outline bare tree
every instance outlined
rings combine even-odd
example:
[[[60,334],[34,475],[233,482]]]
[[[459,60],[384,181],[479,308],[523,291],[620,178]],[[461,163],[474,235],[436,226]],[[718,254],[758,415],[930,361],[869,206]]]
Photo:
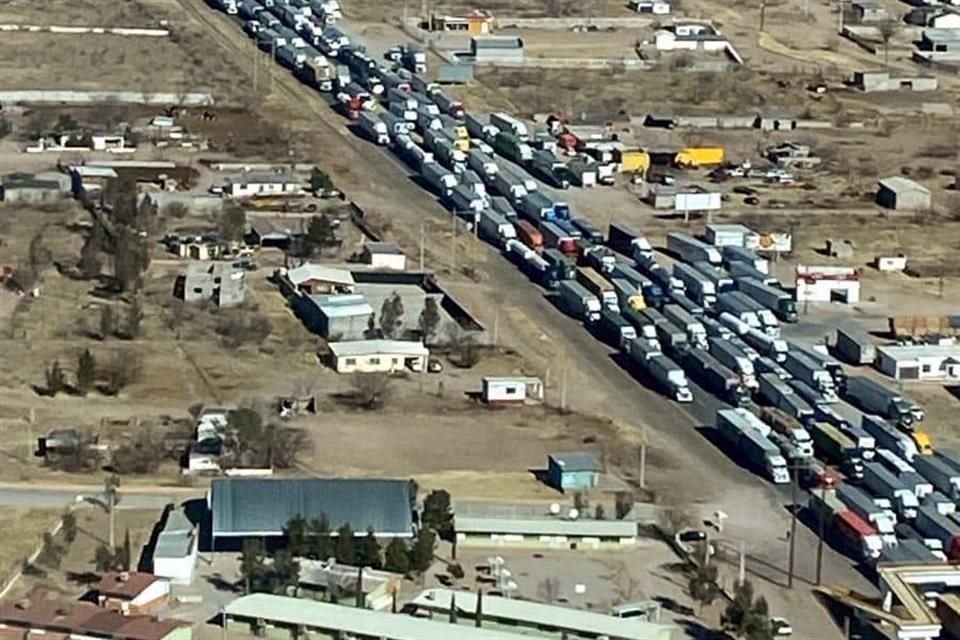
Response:
[[[675,507],[661,510],[658,520],[658,525],[665,535],[670,536],[674,535],[684,528],[689,526],[693,522],[693,518],[689,511],[682,507]]]
[[[893,20],[888,20],[878,24],[877,27],[883,44],[884,66],[888,66],[888,55],[889,43],[899,29],[899,24]]]
[[[541,581],[538,585],[538,596],[545,602],[549,604],[554,603],[560,596],[561,585],[560,580],[556,577],[549,577]]]
[[[385,373],[356,373],[352,381],[354,399],[363,407],[370,410],[382,408],[389,396],[389,376]]]

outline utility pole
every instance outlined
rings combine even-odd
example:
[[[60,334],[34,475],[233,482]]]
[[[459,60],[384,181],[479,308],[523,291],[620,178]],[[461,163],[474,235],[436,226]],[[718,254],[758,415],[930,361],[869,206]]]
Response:
[[[760,23],[759,30],[761,33],[764,29],[765,21],[765,16],[766,4],[765,0],[761,0],[760,9]]]
[[[493,347],[496,349],[498,342],[499,321],[500,315],[500,305],[499,303],[495,305],[495,313],[493,327],[493,333],[492,337]]]
[[[560,407],[561,411],[566,409],[567,379],[567,360],[566,353],[564,353],[561,365],[562,366],[561,377],[561,388]]]
[[[821,514],[819,518],[819,530],[816,563],[816,584],[821,586],[822,572],[823,549],[825,532],[825,519]],[[826,488],[824,484],[821,484],[820,491],[820,496],[822,505],[825,501],[825,494]]]
[[[452,266],[451,271],[456,273],[457,253],[456,239],[457,235],[457,221],[456,212],[452,217],[452,240],[451,244],[452,256]]]
[[[790,539],[788,569],[788,576],[787,587],[792,589],[795,563],[796,527],[797,517],[797,468],[794,464],[789,467],[791,475],[791,524],[789,532]]]
[[[420,229],[420,235],[419,258],[419,269],[422,273],[424,269],[425,243],[425,229],[426,223],[422,221]]]
[[[647,437],[646,426],[642,427],[640,450],[640,464],[639,485],[641,489],[646,489],[646,484],[645,480],[646,470],[647,444]]]
[[[739,561],[738,578],[738,585],[743,585],[745,582],[745,542],[741,540],[740,545]]]

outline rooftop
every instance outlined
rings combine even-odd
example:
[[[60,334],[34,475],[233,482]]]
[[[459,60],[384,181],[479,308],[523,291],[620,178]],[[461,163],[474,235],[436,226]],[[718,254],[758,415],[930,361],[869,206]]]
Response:
[[[227,177],[226,182],[230,184],[240,184],[244,185],[251,184],[289,184],[293,183],[298,184],[301,182],[297,176],[289,173],[278,173],[251,171]]]
[[[960,30],[947,28],[929,28],[922,31],[923,37],[931,41],[948,42],[960,42]]]
[[[457,515],[455,519],[455,529],[458,533],[475,534],[507,534],[553,536],[570,536],[616,538],[628,538],[637,536],[637,523],[633,521],[584,519],[573,520],[556,517],[526,518],[506,518],[465,516]]]
[[[389,242],[369,242],[364,245],[364,250],[371,254],[389,254],[402,255],[403,253],[397,244]]]
[[[327,318],[349,317],[374,314],[373,309],[362,294],[333,294],[331,295],[312,295],[308,297],[314,303]]]
[[[472,46],[476,49],[512,49],[523,48],[523,41],[519,38],[515,36],[496,36],[488,35],[486,36],[474,36],[471,40]]]
[[[922,345],[900,346],[895,345],[883,346],[878,346],[876,351],[896,360],[906,360],[917,359],[922,357],[939,358],[960,358],[960,344],[952,345]]]
[[[60,185],[55,179],[44,179],[35,175],[26,173],[13,173],[0,177],[0,183],[5,189],[20,188],[28,188],[60,190]]]
[[[151,585],[161,580],[152,574],[140,572],[111,572],[104,575],[102,579],[93,588],[101,595],[118,598],[129,599],[135,598]]]
[[[559,629],[593,637],[606,636],[613,640],[670,640],[673,629],[671,625],[650,623],[629,619],[618,618],[604,614],[501,597],[485,595],[482,601],[483,615],[503,621],[513,621],[519,625],[536,626],[545,629]],[[441,588],[426,589],[411,602],[419,608],[435,611],[449,612],[452,598],[461,614],[472,614],[476,609],[477,594],[469,592],[456,592]]]
[[[893,176],[879,180],[880,186],[896,193],[915,191],[921,192],[929,195],[931,191],[922,185],[910,179],[900,176]]]
[[[181,509],[174,507],[169,512],[165,523],[157,538],[153,556],[163,558],[184,558],[191,554],[196,537],[196,526],[189,520]]]
[[[301,515],[309,519],[325,515],[334,530],[347,522],[359,536],[371,527],[378,534],[410,537],[412,532],[410,483],[406,480],[386,479],[305,478],[268,479],[248,478],[218,478],[213,481],[211,489],[212,528],[215,536],[280,535],[283,527],[294,516]]]
[[[453,636],[458,640],[522,640],[530,637],[503,631],[498,631],[461,625],[452,633],[450,623],[427,620],[401,614],[393,614],[330,604],[315,601],[259,593],[241,597],[226,606],[225,615],[329,630],[339,630],[357,636],[382,638],[386,640],[450,640]]]
[[[298,267],[291,269],[287,272],[287,277],[295,286],[307,281],[315,280],[343,285],[354,285],[355,281],[351,273],[346,270],[329,267],[308,262]]]
[[[107,637],[117,640],[161,640],[175,630],[187,625],[183,622],[168,620],[158,620],[149,616],[125,615],[104,609],[87,602],[69,602],[34,598],[25,600],[0,602],[0,625],[11,626],[56,632]]]
[[[566,471],[584,471],[601,472],[602,468],[599,462],[592,453],[579,451],[581,452],[571,452],[555,453],[549,454],[549,458]]]
[[[217,277],[229,277],[237,279],[242,279],[244,275],[244,270],[238,267],[233,266],[230,262],[218,261],[192,261],[187,265],[186,272],[187,276],[195,276],[207,274]]]
[[[365,356],[383,354],[399,355],[408,357],[429,355],[428,349],[420,342],[380,339],[370,340],[349,341],[330,343],[329,348],[335,357],[344,357]]]

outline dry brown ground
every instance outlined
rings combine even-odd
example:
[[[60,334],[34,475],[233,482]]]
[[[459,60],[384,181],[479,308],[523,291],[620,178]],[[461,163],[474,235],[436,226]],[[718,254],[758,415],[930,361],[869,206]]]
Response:
[[[43,532],[53,525],[61,514],[58,510],[5,507],[0,510],[0,538],[3,542],[0,546],[0,580],[20,569],[23,561],[37,549],[41,542]]]

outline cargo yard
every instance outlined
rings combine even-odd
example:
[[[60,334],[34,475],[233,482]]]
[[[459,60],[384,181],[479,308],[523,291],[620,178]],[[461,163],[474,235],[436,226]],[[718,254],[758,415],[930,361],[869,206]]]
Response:
[[[955,416],[960,403],[960,219],[956,212],[956,77],[918,65],[928,42],[946,40],[934,14],[924,29],[880,18],[907,12],[893,1],[842,7],[840,35],[832,6],[743,5],[741,13],[706,2],[491,3],[480,11],[447,3],[427,14],[331,0],[151,0],[103,17],[108,27],[149,26],[142,40],[125,33],[16,33],[0,88],[16,90],[0,123],[31,148],[2,143],[2,164],[38,171],[0,176],[0,239],[6,287],[0,301],[9,364],[0,427],[9,438],[0,509],[77,505],[110,513],[110,543],[99,542],[88,579],[166,585],[161,605],[134,608],[142,624],[171,625],[184,633],[416,639],[456,634],[478,638],[560,637],[677,640],[682,637],[945,638],[960,634],[960,445]],[[0,625],[52,631],[21,612],[70,597],[87,563],[73,552],[66,572],[51,558],[71,551],[71,506],[31,555],[7,559],[1,597],[26,596],[0,612]],[[102,37],[108,74],[125,77],[106,90],[69,46],[27,73],[24,60],[63,38]],[[139,567],[114,539],[113,508],[129,481],[129,510],[166,505],[153,533],[135,530]],[[75,68],[75,94],[106,109],[30,104],[53,68]],[[140,93],[121,48],[142,65],[155,51],[163,84]],[[134,278],[124,276],[121,243],[133,229],[147,257]],[[164,453],[161,465],[117,463],[144,443]],[[157,533],[185,537],[187,553],[170,565]],[[0,16],[14,23],[43,22],[42,14],[12,7]],[[87,248],[103,233],[108,275]],[[114,608],[117,595],[100,580],[98,608]],[[811,44],[793,41],[795,19],[810,25]],[[91,27],[86,2],[63,19]],[[354,586],[329,582],[335,571],[362,576]]]

